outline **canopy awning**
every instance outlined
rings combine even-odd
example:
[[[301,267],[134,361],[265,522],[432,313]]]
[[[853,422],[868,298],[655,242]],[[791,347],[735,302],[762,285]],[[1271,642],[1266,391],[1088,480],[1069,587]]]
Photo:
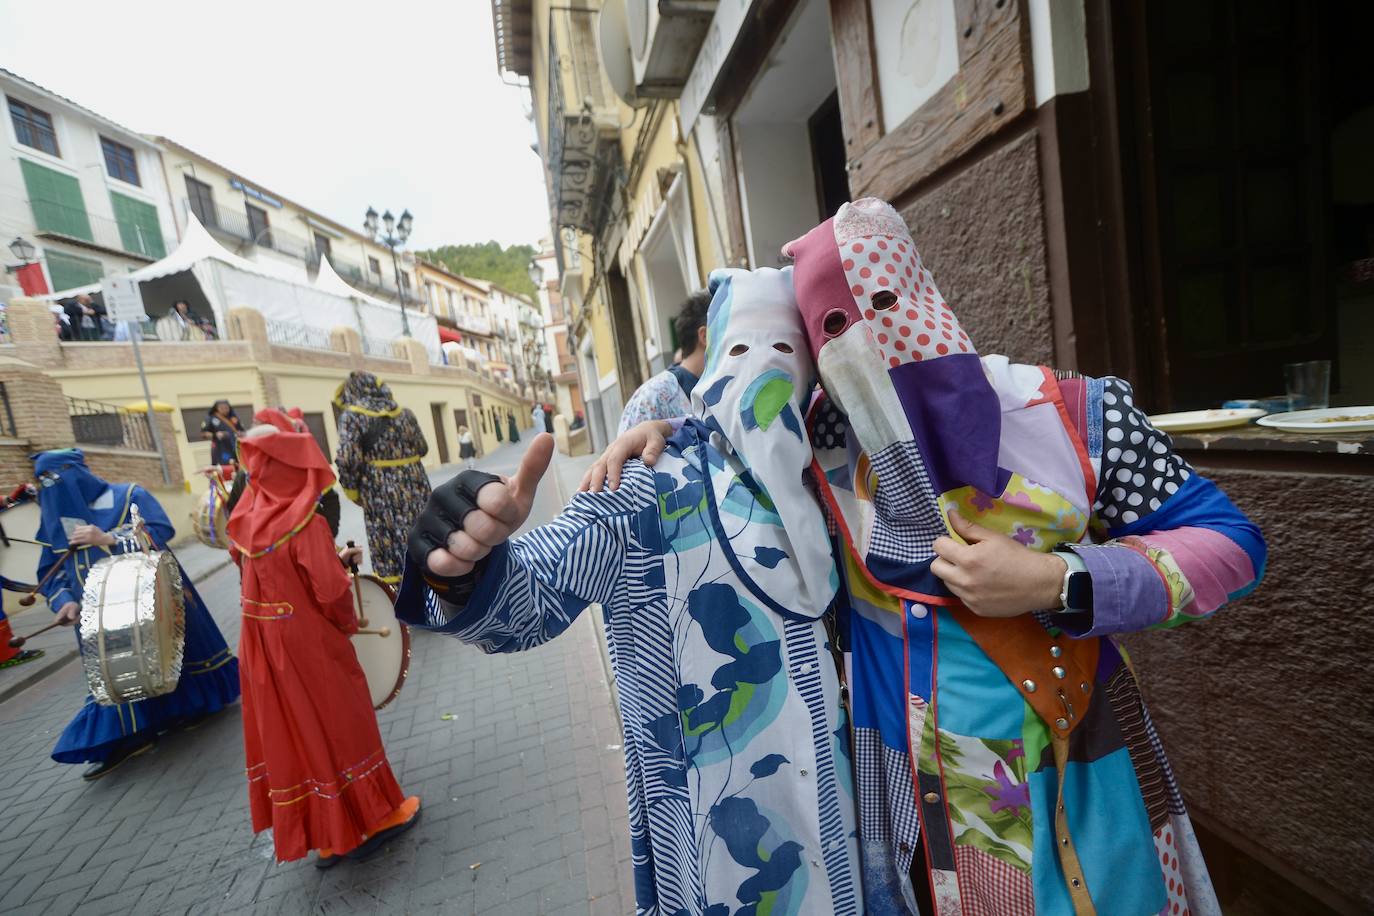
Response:
[[[462,334],[457,331],[442,325],[438,325],[437,330],[440,341],[444,343],[461,343],[463,339]]]

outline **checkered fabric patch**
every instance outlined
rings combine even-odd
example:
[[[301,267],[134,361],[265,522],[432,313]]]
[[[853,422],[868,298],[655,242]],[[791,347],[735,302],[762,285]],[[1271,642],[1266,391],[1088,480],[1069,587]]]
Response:
[[[962,891],[963,913],[967,916],[1035,916],[1033,885],[1030,875],[1005,862],[969,845],[956,845],[955,858]]]
[[[945,532],[937,501],[922,458],[915,444],[909,441],[896,443],[871,456],[872,465],[877,475],[878,487],[873,501],[874,513],[873,529],[869,544],[869,554],[893,561],[915,563],[930,559],[934,555],[933,541]]]
[[[856,775],[861,829],[866,842],[882,841],[887,848],[888,859],[896,863],[897,874],[907,874],[913,858],[919,833],[919,818],[911,776],[911,764],[908,755],[884,745],[877,729],[855,728]]]

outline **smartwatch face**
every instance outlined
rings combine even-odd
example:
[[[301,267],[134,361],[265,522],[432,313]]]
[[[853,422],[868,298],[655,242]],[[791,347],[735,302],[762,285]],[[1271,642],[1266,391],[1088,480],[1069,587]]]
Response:
[[[1082,571],[1077,571],[1070,574],[1066,594],[1066,610],[1091,610],[1093,605],[1092,582],[1090,573]]]

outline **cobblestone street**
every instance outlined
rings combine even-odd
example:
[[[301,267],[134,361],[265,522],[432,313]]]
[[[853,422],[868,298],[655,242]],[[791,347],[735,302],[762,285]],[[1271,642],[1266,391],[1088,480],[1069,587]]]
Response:
[[[598,615],[584,614],[562,638],[534,652],[490,657],[448,638],[413,633],[410,675],[401,696],[378,716],[390,759],[405,792],[423,797],[423,817],[419,825],[365,864],[346,862],[328,872],[315,869],[309,859],[283,865],[274,863],[270,833],[254,837],[249,825],[239,709],[234,707],[195,731],[166,734],[155,749],[93,784],[80,780],[81,767],[56,765],[47,754],[82,700],[85,679],[75,658],[0,706],[0,913],[346,913],[619,914],[633,911],[620,736],[597,640]],[[196,583],[232,646],[238,635],[238,573],[231,565]],[[542,523],[557,511],[559,460],[565,480],[575,481],[577,465],[559,457],[541,485],[531,522]],[[499,451],[481,464],[485,471],[510,472],[531,437]],[[25,616],[26,631],[39,615]]]

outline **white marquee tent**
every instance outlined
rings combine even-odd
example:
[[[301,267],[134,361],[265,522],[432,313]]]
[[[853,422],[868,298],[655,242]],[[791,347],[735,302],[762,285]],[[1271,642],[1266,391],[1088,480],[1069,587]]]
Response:
[[[286,265],[251,261],[229,251],[218,243],[193,215],[188,212],[188,226],[180,245],[166,257],[131,273],[132,278],[144,283],[187,271],[193,276],[209,304],[222,339],[225,335],[228,309],[245,305],[259,310],[267,320],[327,330],[340,326],[354,327],[361,335],[377,340],[393,340],[403,337],[403,323],[400,308],[351,288],[323,258],[314,284]],[[406,313],[412,336],[423,344],[434,362],[442,359],[435,317],[412,309]]]

